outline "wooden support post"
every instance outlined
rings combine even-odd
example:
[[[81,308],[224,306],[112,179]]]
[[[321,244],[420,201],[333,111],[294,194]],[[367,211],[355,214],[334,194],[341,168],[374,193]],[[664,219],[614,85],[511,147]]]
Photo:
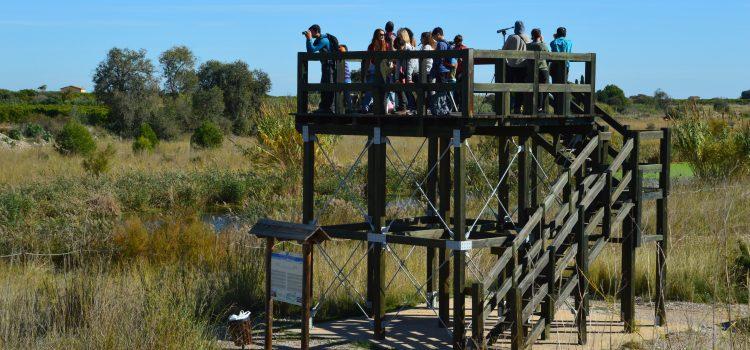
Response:
[[[373,225],[378,232],[372,232],[379,234],[383,221],[386,193],[385,183],[386,161],[386,145],[378,127],[374,127],[373,131],[372,140],[368,156],[368,211]],[[368,259],[369,264],[368,275],[368,295],[371,301],[374,323],[374,339],[385,339],[385,333],[383,322],[385,312],[385,260],[384,247],[383,243],[369,242]]]
[[[466,240],[466,225],[465,221],[466,190],[465,147],[462,146],[462,136],[460,130],[454,130],[453,135],[454,163],[454,198],[453,202],[454,207],[453,226],[454,240],[458,241],[462,241]],[[453,350],[465,349],[465,299],[464,294],[466,274],[466,252],[460,248],[453,251],[454,258],[453,285]]]
[[[297,113],[302,114],[308,113],[308,98],[309,94],[307,90],[305,89],[308,83],[308,77],[309,65],[307,60],[303,57],[303,53],[298,53],[297,96]]]
[[[508,295],[509,309],[508,319],[511,323],[511,350],[519,350],[524,349],[525,340],[524,331],[524,321],[522,315],[523,305],[522,298],[522,294],[519,287],[519,282],[514,272],[519,265],[519,261],[518,250],[512,248],[512,247],[507,249],[513,249],[512,255],[513,254],[510,266],[509,276],[512,280],[512,286]]]
[[[530,190],[529,192],[529,160],[528,136],[519,136],[519,145],[524,148],[518,156],[518,223],[521,227],[528,221],[530,204],[529,199]]]
[[[551,325],[554,319],[556,311],[555,306],[557,295],[557,284],[555,278],[555,273],[557,256],[555,246],[548,246],[546,252],[549,256],[549,260],[544,272],[546,281],[547,281],[548,291],[546,296],[542,305],[542,314],[545,319],[545,328],[542,334],[542,339],[547,340],[551,338]]]
[[[451,145],[449,137],[441,137],[440,140],[439,154],[444,154],[439,163],[439,175],[438,182],[440,199],[439,206],[439,211],[446,223],[450,223],[449,215],[451,196],[451,154],[450,149]],[[445,247],[439,249],[439,256],[438,260],[439,268],[438,294],[440,327],[450,326],[450,287],[449,283],[450,269],[449,255]]]
[[[302,220],[304,224],[315,224],[314,219],[314,188],[315,166],[315,135],[311,133],[310,129],[308,125],[302,126],[303,148],[303,189]],[[311,320],[311,309],[313,290],[313,246],[309,243],[303,243],[303,278],[302,313],[302,326],[301,349],[309,349],[309,343]],[[268,261],[266,268],[267,278],[271,273],[270,259],[271,251],[266,252]],[[270,278],[268,280],[267,292],[270,293]],[[269,238],[269,245],[273,246],[273,239]],[[267,312],[272,315],[270,308]]]
[[[621,246],[622,256],[622,287],[620,295],[621,299],[621,317],[624,324],[624,328],[626,332],[632,332],[636,331],[634,298],[635,292],[635,287],[634,283],[635,279],[636,235],[637,226],[635,218],[635,205],[631,212],[625,218],[622,225],[622,233],[623,237]],[[638,180],[637,173],[638,153],[636,152],[638,141],[636,137],[637,133],[628,132],[625,136],[633,139],[634,146],[627,164],[627,170],[631,170],[632,175],[629,197],[632,202],[637,205],[637,199],[635,193],[637,189],[634,185]]]
[[[312,287],[312,268],[313,270],[312,262],[313,246],[310,242],[305,242],[302,247],[303,251],[303,284],[302,307],[302,323],[301,346],[301,350],[308,350],[310,337],[311,317]]]
[[[656,324],[660,326],[665,326],[667,321],[666,308],[666,299],[665,294],[667,267],[666,262],[669,250],[668,199],[670,183],[671,141],[671,132],[669,128],[664,128],[660,146],[660,161],[662,165],[662,171],[660,174],[659,183],[662,194],[662,198],[656,200],[656,234],[662,236],[662,240],[657,242],[656,253],[656,304],[655,308]]]
[[[631,194],[634,201],[633,213],[635,240],[635,246],[638,247],[642,244],[642,237],[643,233],[641,229],[642,225],[642,212],[643,208],[642,197],[642,188],[643,172],[639,170],[640,146],[640,136],[638,132],[633,132],[633,149],[631,155],[630,164],[633,176],[633,180],[630,187]]]
[[[265,339],[264,350],[272,350],[273,328],[273,299],[271,295],[271,256],[272,256],[275,239],[271,237],[266,238],[265,261],[265,304],[266,320]]]
[[[506,175],[501,184],[498,193],[500,201],[498,204],[498,231],[500,232],[505,228],[506,224],[505,218],[506,214],[506,210],[510,211],[510,199],[509,194],[510,190],[509,181],[509,175]],[[498,137],[498,142],[499,172],[498,176],[502,178],[509,165],[510,157],[510,142],[508,137]],[[505,63],[500,63],[503,68]]]
[[[436,214],[432,208],[437,202],[437,174],[438,170],[437,161],[439,153],[438,139],[435,137],[429,137],[428,143],[427,169],[429,173],[426,182],[426,192],[428,201],[433,205],[428,205],[426,209],[428,215],[434,215]],[[436,268],[437,252],[437,248],[426,247],[426,293],[428,301],[428,307],[434,307],[435,294],[438,278]]]
[[[421,89],[417,93],[417,113],[419,116],[423,116],[427,115],[427,106],[428,96],[429,92]],[[425,59],[419,59],[419,79],[420,84],[424,84],[428,83],[428,73]]]
[[[385,115],[387,110],[386,107],[386,92],[383,85],[385,84],[385,73],[382,66],[386,61],[382,59],[375,59],[375,85],[377,86],[374,92],[374,103],[373,110],[375,115]]]
[[[482,283],[477,282],[472,284],[472,339],[474,344],[473,349],[482,350],[486,350],[486,344],[484,338],[484,289]]]
[[[334,106],[334,110],[336,114],[345,114],[345,93],[349,93],[344,91],[336,91],[334,97],[335,95]],[[335,80],[337,84],[344,84],[345,76],[345,67],[346,61],[343,59],[335,61],[336,72],[335,73]]]
[[[612,203],[611,199],[613,187],[612,171],[607,170],[611,163],[611,159],[609,156],[610,140],[603,140],[601,150],[602,170],[604,171],[605,183],[600,200],[604,209],[604,215],[602,221],[602,232],[603,236],[609,238],[611,235],[612,209]]]
[[[314,216],[314,187],[315,165],[315,135],[311,133],[308,125],[304,125],[302,128],[303,144],[303,202],[302,206],[303,224],[313,224]]]
[[[497,115],[506,116],[510,115],[510,92],[496,92],[495,95],[495,112]],[[496,83],[507,83],[507,67],[504,59],[496,60],[495,67],[495,74],[494,78]]]
[[[532,80],[533,87],[533,91],[531,101],[531,105],[532,109],[530,114],[536,116],[538,113],[540,101],[539,98],[539,71],[538,67],[540,58],[540,52],[536,50],[534,59],[532,63],[533,64],[532,68],[532,74],[531,74],[533,81]]]
[[[589,240],[585,230],[586,226],[585,215],[586,211],[583,206],[578,206],[578,215],[579,219],[576,226],[576,240],[578,243],[578,250],[576,258],[576,264],[578,276],[577,292],[575,297],[576,311],[576,322],[578,330],[578,345],[584,345],[587,341],[587,316],[589,312],[588,281],[588,272],[589,274],[588,264]]]
[[[585,84],[590,84],[590,91],[588,94],[587,99],[584,103],[584,112],[587,114],[594,114],[596,101],[596,54],[592,52],[591,56],[591,60],[586,62],[585,67]]]
[[[474,53],[473,49],[467,49],[464,54],[463,61],[464,71],[461,83],[462,87],[461,92],[461,109],[462,117],[472,117],[474,113]]]

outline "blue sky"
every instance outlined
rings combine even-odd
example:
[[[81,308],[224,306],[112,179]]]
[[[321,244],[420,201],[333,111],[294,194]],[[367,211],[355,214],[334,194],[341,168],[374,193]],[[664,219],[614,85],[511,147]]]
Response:
[[[517,19],[524,20],[528,28],[539,27],[549,42],[556,26],[565,25],[576,52],[597,52],[598,84],[616,83],[629,95],[640,93],[650,94],[659,87],[676,97],[696,95],[703,97],[738,97],[741,91],[750,89],[750,46],[747,36],[750,31],[750,0],[684,1],[669,0],[597,1],[546,1],[520,2],[475,0],[455,1],[388,1],[366,2],[344,1],[192,1],[188,0],[142,1],[33,1],[4,0],[0,17],[0,35],[4,49],[0,55],[0,88],[13,89],[34,88],[46,83],[52,90],[71,84],[92,88],[91,75],[110,47],[144,48],[156,64],[159,53],[175,45],[188,45],[201,61],[216,59],[224,61],[242,60],[269,73],[273,82],[272,95],[295,94],[295,52],[305,49],[300,32],[313,23],[319,23],[325,32],[331,32],[352,49],[364,50],[373,30],[390,20],[419,32],[441,25],[449,37],[461,33],[467,45],[474,48],[497,49],[501,43],[495,29],[510,26]]]

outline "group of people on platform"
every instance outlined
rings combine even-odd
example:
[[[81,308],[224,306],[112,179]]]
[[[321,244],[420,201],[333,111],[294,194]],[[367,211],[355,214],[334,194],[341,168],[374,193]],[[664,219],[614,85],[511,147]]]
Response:
[[[367,83],[382,82],[408,84],[420,81],[444,83],[459,82],[464,78],[464,64],[460,58],[433,58],[423,60],[428,75],[424,78],[420,76],[419,60],[415,58],[394,60],[382,60],[376,68],[376,60],[365,60],[362,64],[363,81]],[[383,29],[379,28],[374,31],[366,51],[400,51],[463,50],[468,48],[463,42],[463,37],[458,33],[451,42],[446,41],[443,29],[439,26],[428,32],[422,32],[419,36],[419,44],[413,31],[406,27],[396,30],[393,22],[388,21]],[[572,42],[566,38],[567,32],[565,27],[558,28],[548,50],[540,29],[536,28],[531,31],[531,39],[526,35],[524,23],[516,20],[513,34],[505,40],[502,50],[568,52],[572,51]],[[320,25],[314,24],[304,33],[307,52],[347,52],[349,47],[340,43],[334,35],[322,33]],[[427,96],[430,114],[444,116],[461,109],[461,96],[455,95],[450,91],[436,91]],[[412,114],[417,107],[415,93],[402,91],[387,93],[383,102],[385,113],[404,114]],[[533,76],[532,61],[523,59],[506,59],[507,82],[530,82]],[[538,64],[540,83],[548,83],[551,75],[554,83],[563,83],[559,77],[567,77],[567,63],[555,62],[548,63],[542,59]],[[345,96],[345,107],[347,112],[370,113],[375,111],[375,96],[370,92],[366,92],[357,103],[354,94],[347,92]],[[321,63],[321,83],[335,83],[336,71],[335,61],[324,59]],[[322,91],[319,107],[314,113],[333,114],[334,93],[330,91]],[[513,113],[520,113],[526,95],[514,94],[511,99]],[[352,83],[352,74],[348,62],[344,62],[344,83]],[[542,106],[546,105],[546,93],[540,100]]]

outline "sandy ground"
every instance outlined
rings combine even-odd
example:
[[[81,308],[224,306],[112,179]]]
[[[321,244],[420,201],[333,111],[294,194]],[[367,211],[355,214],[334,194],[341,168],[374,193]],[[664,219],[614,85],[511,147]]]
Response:
[[[750,338],[737,332],[726,330],[730,321],[750,317],[747,305],[716,305],[679,302],[668,303],[668,324],[664,327],[654,327],[653,303],[639,303],[636,308],[638,328],[636,333],[624,333],[622,324],[619,320],[619,304],[592,300],[590,309],[588,343],[582,346],[577,344],[577,335],[573,322],[573,314],[567,309],[559,309],[552,327],[550,340],[537,340],[533,349],[661,349],[750,348]],[[434,312],[424,306],[403,310],[394,319],[395,313],[389,313],[386,341],[372,341],[369,321],[361,317],[316,324],[312,331],[311,347],[318,349],[360,349],[364,348],[391,349],[444,349],[452,347],[450,329],[440,328]],[[299,329],[279,333],[274,343],[274,349],[299,349]],[[500,339],[493,348],[502,349],[509,348],[507,339]],[[256,334],[256,343],[262,343],[263,334]],[[236,348],[228,342],[221,342],[225,348]],[[491,318],[487,321],[487,329],[493,325],[495,320]],[[253,349],[262,347],[253,344]]]

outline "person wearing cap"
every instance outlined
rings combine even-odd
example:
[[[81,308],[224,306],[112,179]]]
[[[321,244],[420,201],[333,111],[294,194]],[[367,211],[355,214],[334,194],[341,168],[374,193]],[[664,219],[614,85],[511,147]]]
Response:
[[[549,52],[549,51],[539,28],[534,28],[531,32],[532,43],[527,44],[527,51],[534,51]],[[539,60],[536,68],[538,71],[538,83],[543,84],[548,84],[550,75],[548,65],[546,60]],[[546,102],[548,94],[546,93],[539,93],[539,111],[546,114]]]
[[[319,25],[313,24],[308,30],[303,33],[306,39],[306,48],[308,53],[327,52],[331,52],[330,42],[326,35],[321,33],[321,29]],[[321,91],[321,100],[319,104],[319,108],[313,113],[318,113],[333,114],[334,93],[330,91]],[[333,83],[335,74],[334,69],[335,69],[333,61],[329,60],[323,60],[321,63],[321,83]]]
[[[554,36],[554,40],[550,42],[550,47],[552,52],[568,53],[572,52],[572,42],[566,38],[567,32],[566,27],[558,27]],[[561,61],[551,61],[550,66],[550,76],[551,74],[553,84],[563,84],[567,82],[567,79],[569,67],[569,62],[566,61],[564,65]],[[555,101],[554,105],[555,109],[555,114],[559,114],[563,113],[563,102],[562,100],[563,96],[562,92],[553,94]]]
[[[507,38],[503,46],[502,50],[519,51],[527,51],[526,45],[531,41],[525,33],[525,27],[523,22],[519,20],[514,23],[514,34]],[[506,64],[508,69],[507,82],[512,83],[526,83],[528,79],[528,61],[522,59],[506,59]],[[523,101],[530,98],[527,93],[513,93],[511,101],[512,112],[516,114],[520,114]]]

